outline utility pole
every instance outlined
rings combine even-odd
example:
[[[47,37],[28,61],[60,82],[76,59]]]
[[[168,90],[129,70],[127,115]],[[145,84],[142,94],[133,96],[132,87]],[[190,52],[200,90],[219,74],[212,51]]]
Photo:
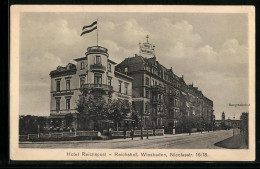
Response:
[[[147,140],[148,138],[148,130],[147,119],[145,119],[147,132]]]
[[[234,135],[234,125],[235,115],[233,118],[233,137]]]
[[[143,141],[143,114],[141,117],[141,138]]]

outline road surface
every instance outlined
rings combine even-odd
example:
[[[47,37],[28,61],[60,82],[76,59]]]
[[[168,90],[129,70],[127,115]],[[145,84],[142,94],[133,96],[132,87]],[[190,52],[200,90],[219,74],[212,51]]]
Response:
[[[216,149],[221,148],[214,145],[216,143],[220,141],[228,138],[233,135],[233,130],[224,130],[220,131],[197,133],[192,133],[191,135],[185,134],[173,135],[155,136],[151,136],[147,140],[145,136],[143,140],[141,140],[140,137],[135,137],[133,141],[131,138],[124,139],[102,140],[97,140],[75,141],[60,141],[50,142],[32,143],[28,142],[20,143],[19,148],[37,148],[58,149],[69,148],[100,149]],[[240,132],[237,129],[236,133]]]

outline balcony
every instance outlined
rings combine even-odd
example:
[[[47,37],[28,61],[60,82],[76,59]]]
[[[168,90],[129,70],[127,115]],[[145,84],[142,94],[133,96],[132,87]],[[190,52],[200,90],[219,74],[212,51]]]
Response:
[[[157,86],[151,86],[150,88],[152,92],[155,92],[164,93],[164,88],[161,86],[155,85]]]
[[[92,64],[94,65],[90,65],[90,71],[94,71],[105,72],[106,71],[106,67],[101,64]]]
[[[86,56],[90,54],[102,54],[107,56],[108,57],[109,56],[108,51],[106,48],[99,46],[91,46],[93,47],[88,47],[87,49]]]
[[[170,97],[179,97],[179,96],[175,94],[177,93],[172,92],[173,93],[169,93],[165,94],[165,96]]]
[[[60,96],[72,95],[75,93],[73,91],[69,90],[64,90],[62,91],[57,91],[53,92],[53,97]]]
[[[84,84],[83,83],[82,88],[89,89],[99,89],[109,91],[113,91],[113,86],[111,86],[103,84]]]
[[[164,102],[162,100],[158,99],[152,99],[149,101],[153,104],[162,104]]]

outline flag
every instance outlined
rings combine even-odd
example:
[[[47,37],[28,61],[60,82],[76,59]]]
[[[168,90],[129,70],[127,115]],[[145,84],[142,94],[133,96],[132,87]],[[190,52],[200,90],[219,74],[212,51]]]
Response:
[[[96,28],[97,30],[97,21],[94,21],[91,25],[83,26],[82,31],[83,31],[80,36],[85,35],[83,34],[89,33],[95,30]]]

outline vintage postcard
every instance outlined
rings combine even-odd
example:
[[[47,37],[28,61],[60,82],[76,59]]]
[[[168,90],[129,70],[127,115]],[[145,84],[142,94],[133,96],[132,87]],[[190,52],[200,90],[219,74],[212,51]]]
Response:
[[[90,161],[94,160],[125,161],[255,161],[255,8],[251,6],[155,6],[83,5],[12,5],[11,9],[10,22],[10,160],[70,160]]]

